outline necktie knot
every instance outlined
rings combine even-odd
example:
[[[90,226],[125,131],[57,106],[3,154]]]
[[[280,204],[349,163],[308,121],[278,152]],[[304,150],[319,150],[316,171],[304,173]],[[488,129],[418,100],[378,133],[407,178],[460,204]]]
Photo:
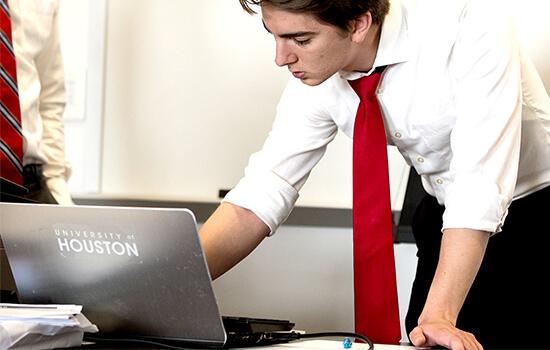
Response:
[[[381,72],[375,72],[369,76],[365,76],[356,80],[349,81],[350,85],[354,90],[359,97],[361,101],[368,100],[372,100],[376,99],[376,90],[378,86],[381,76]]]

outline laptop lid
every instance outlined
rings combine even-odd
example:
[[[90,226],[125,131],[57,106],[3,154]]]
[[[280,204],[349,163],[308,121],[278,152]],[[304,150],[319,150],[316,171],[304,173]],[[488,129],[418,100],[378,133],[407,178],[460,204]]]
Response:
[[[6,300],[5,295],[8,295],[14,291],[15,291],[15,284],[7,258],[0,234],[0,302],[8,302],[8,301],[12,302],[14,300]]]
[[[16,283],[19,298],[22,303],[66,303],[83,305],[83,314],[100,328],[100,332],[116,335],[158,339],[170,339],[211,346],[220,346],[224,344],[226,336],[197,232],[194,215],[188,209],[176,209],[76,206],[0,203],[0,232]]]

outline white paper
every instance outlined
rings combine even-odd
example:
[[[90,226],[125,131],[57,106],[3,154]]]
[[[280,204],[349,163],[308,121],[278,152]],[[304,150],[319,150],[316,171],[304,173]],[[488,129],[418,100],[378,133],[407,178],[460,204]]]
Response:
[[[40,305],[18,304],[0,304],[0,350],[11,349],[31,349],[35,350],[78,346],[81,345],[84,332],[98,332],[97,328],[81,313],[82,307],[78,305]]]

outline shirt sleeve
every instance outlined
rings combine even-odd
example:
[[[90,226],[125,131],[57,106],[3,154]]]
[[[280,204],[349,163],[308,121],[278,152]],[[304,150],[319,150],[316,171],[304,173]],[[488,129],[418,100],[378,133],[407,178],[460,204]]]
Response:
[[[307,86],[298,81],[293,79],[287,85],[278,105],[276,117],[271,130],[261,150],[250,157],[244,176],[233,190],[228,193],[224,200],[248,209],[255,213],[270,229],[272,234],[286,220],[299,196],[299,191],[307,179],[313,167],[317,164],[324,154],[328,143],[334,139],[338,128],[324,107],[323,94],[324,86],[313,87]]]
[[[500,231],[515,189],[519,164],[521,133],[521,116],[522,106],[519,46],[511,19],[503,13],[499,13],[500,4],[492,1],[471,1],[463,13],[461,27],[449,61],[457,92],[456,96],[457,120],[451,135],[452,158],[450,168],[453,179],[452,184],[448,186],[444,203],[446,208],[443,218],[443,228],[468,228],[486,231],[493,233]]]
[[[43,166],[44,176],[47,180],[47,185],[57,201],[61,204],[72,204],[67,184],[71,171],[70,163],[65,158],[65,143],[63,117],[65,105],[65,84],[58,26],[58,2],[54,2],[55,8],[50,35],[42,50],[35,61],[41,87],[39,98],[39,112],[42,120],[43,132],[41,143],[41,148],[48,162]]]

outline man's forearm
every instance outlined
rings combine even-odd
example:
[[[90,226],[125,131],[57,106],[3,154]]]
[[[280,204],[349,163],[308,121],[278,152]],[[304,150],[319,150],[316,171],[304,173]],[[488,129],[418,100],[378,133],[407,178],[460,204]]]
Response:
[[[489,238],[489,232],[467,229],[446,229],[443,234],[438,266],[422,313],[419,319],[419,323],[446,320],[455,325],[460,310],[482,262]]]
[[[230,203],[223,202],[216,210],[209,219],[205,222],[200,231],[200,238],[205,254],[212,279],[215,279],[227,271],[243,259],[260,244],[269,232],[269,227],[252,212],[248,210]]]

